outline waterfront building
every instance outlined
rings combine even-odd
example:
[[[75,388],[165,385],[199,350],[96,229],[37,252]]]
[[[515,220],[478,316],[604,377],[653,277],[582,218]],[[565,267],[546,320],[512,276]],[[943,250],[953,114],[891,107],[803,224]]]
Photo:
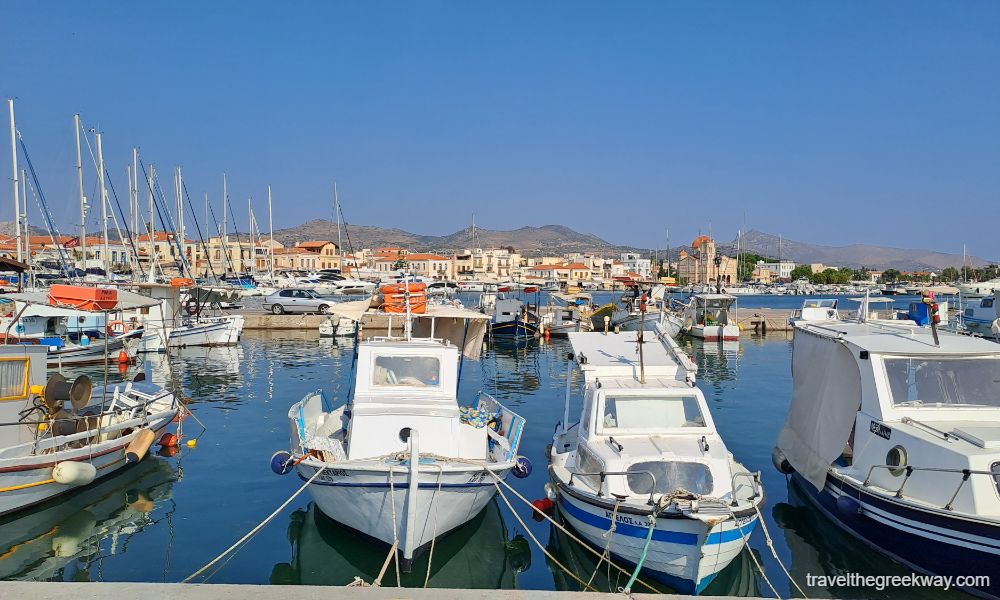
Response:
[[[445,256],[429,253],[413,253],[406,255],[405,260],[408,271],[413,274],[437,280],[450,280],[455,278],[454,270],[455,260]]]
[[[640,254],[634,253],[623,253],[621,256],[621,261],[626,273],[634,273],[641,279],[650,279],[652,276],[652,261],[648,258],[643,258]]]
[[[783,260],[776,262],[766,262],[762,260],[758,260],[756,264],[757,267],[761,267],[772,271],[779,280],[787,280],[791,278],[791,273],[797,265],[793,261]],[[813,266],[813,272],[816,273],[817,271]],[[816,265],[822,267],[824,265]],[[822,268],[819,272],[823,270]]]
[[[691,243],[691,254],[683,250],[679,253],[678,268],[678,276],[684,283],[701,285],[714,284],[720,281],[724,285],[730,285],[737,280],[737,262],[735,258],[718,254],[715,241],[707,236],[700,236]],[[719,258],[718,265],[715,258]]]

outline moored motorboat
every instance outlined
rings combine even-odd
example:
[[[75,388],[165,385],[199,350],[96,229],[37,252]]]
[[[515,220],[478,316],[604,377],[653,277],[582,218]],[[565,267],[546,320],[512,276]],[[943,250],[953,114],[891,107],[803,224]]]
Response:
[[[818,315],[793,322],[792,401],[774,452],[774,463],[825,515],[844,530],[898,562],[920,572],[953,577],[994,573],[1000,553],[1000,496],[996,493],[1000,458],[1000,349],[995,343],[938,329],[933,317],[928,327],[909,321],[864,320],[864,312],[859,320],[850,321]],[[1000,581],[964,580],[955,584],[977,595],[1000,598]]]
[[[311,393],[290,408],[291,455],[279,453],[271,463],[277,472],[293,470],[305,481],[318,507],[330,518],[398,549],[405,563],[413,559],[421,548],[476,516],[496,494],[496,478],[501,480],[519,464],[518,449],[525,420],[485,394],[477,395],[474,406],[459,407],[457,392],[462,354],[478,356],[487,324],[485,315],[452,307],[427,306],[423,315],[381,315],[389,320],[388,335],[357,342],[353,390],[343,404],[333,407],[321,392]],[[415,321],[431,333],[429,337],[414,337]],[[393,316],[404,323],[393,333]],[[333,311],[348,310],[347,305],[334,307]]]
[[[549,495],[565,518],[589,544],[625,562],[641,566],[642,572],[684,593],[699,593],[743,550],[758,518],[757,506],[764,500],[757,473],[751,473],[733,459],[716,429],[702,392],[695,386],[696,367],[665,331],[658,327],[655,332],[570,334],[575,368],[582,372],[585,388],[580,422],[569,424],[569,407],[573,378],[568,376],[564,420],[557,426],[549,452]]]
[[[689,336],[707,341],[738,341],[740,336],[738,321],[738,305],[736,297],[726,294],[693,294],[680,316],[683,322],[682,331]]]

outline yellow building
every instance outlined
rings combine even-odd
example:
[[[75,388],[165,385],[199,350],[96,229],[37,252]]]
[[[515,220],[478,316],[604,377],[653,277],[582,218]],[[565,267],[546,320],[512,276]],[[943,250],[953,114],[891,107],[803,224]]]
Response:
[[[730,285],[738,280],[737,271],[737,262],[735,258],[718,254],[715,241],[707,236],[700,236],[691,243],[691,253],[681,251],[677,266],[678,277],[686,283],[703,285],[714,284],[721,281],[722,285]]]

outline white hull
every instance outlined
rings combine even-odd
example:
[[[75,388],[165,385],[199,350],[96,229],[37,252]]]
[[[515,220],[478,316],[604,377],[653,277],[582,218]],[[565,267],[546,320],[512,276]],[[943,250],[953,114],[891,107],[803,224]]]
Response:
[[[707,341],[738,341],[740,336],[739,328],[735,325],[715,326],[717,325],[695,325],[689,329],[687,333],[693,337]]]
[[[98,478],[111,474],[125,465],[125,448],[140,433],[138,428],[129,434],[116,439],[50,454],[9,458],[0,458],[0,515],[4,515],[45,501],[61,494],[79,489],[79,486],[65,485],[55,482],[52,478],[53,467],[59,462],[72,461],[88,462],[96,467]],[[157,436],[169,425],[176,413],[175,408],[151,416],[149,426]],[[137,427],[142,424],[137,421]]]
[[[643,568],[644,573],[675,588],[682,593],[699,593],[714,579],[716,575],[733,561],[743,549],[757,521],[755,514],[738,519],[742,533],[736,526],[737,521],[730,518],[713,526],[694,518],[658,518]],[[591,545],[602,551],[608,543],[607,533],[611,526],[612,510],[589,504],[560,490],[558,507],[570,525]],[[650,522],[645,516],[620,512],[616,515],[617,527],[610,544],[610,552],[620,559],[636,565],[640,558]]]
[[[165,351],[166,347],[175,348],[198,346],[228,346],[237,344],[241,336],[245,320],[242,315],[233,315],[226,317],[219,317],[171,329],[150,329],[143,337],[139,347],[139,352],[158,352]]]
[[[393,468],[391,489],[389,470],[350,470],[350,463],[337,463],[318,477],[309,490],[318,507],[330,518],[390,545],[398,539],[400,552],[405,559],[412,559],[415,553],[434,539],[466,523],[478,514],[494,496],[496,489],[492,477],[476,466],[448,471],[439,478],[436,468],[422,465],[419,480],[419,490],[414,499],[416,507],[412,539],[408,539],[406,516],[408,512],[409,473],[405,465]],[[299,476],[305,480],[315,474],[317,463],[303,463],[297,467]],[[502,480],[510,468],[494,471]]]

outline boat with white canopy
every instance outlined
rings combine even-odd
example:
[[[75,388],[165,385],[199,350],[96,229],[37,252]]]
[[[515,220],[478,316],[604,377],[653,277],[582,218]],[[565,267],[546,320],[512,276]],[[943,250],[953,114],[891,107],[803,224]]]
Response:
[[[682,593],[699,593],[743,550],[759,516],[756,508],[764,501],[758,473],[751,473],[732,457],[716,428],[702,392],[695,386],[696,366],[660,326],[653,332],[605,333],[569,333],[574,367],[583,375],[585,389],[580,420],[570,424],[569,409],[574,377],[568,377],[563,421],[557,425],[549,453],[549,482],[545,489],[570,525],[591,545],[665,583]]]
[[[169,391],[145,381],[135,381],[95,387],[87,376],[81,376],[70,382],[60,375],[54,375],[45,381],[47,348],[38,345],[0,344],[0,515],[10,513],[80,488],[143,458],[156,437],[168,427],[180,409],[177,399]],[[123,291],[100,290],[115,300],[105,305],[103,312],[148,306],[154,302],[150,299]],[[51,297],[43,292],[9,295],[12,300],[28,304],[53,305]]]
[[[928,327],[909,321],[866,320],[864,311],[859,319],[846,320],[820,313],[807,314],[793,322],[792,401],[773,456],[775,465],[833,522],[868,545],[919,572],[948,576],[995,574],[1000,549],[1000,348],[993,342],[939,330],[933,314]],[[971,593],[992,597],[1000,597],[1000,581],[994,576],[992,584],[965,583]],[[929,297],[925,302],[933,312],[934,304]]]
[[[483,392],[471,398],[471,406],[459,405],[458,391],[463,357],[478,357],[490,319],[485,314],[449,306],[427,305],[422,314],[394,314],[369,309],[369,300],[334,304],[331,313],[359,322],[352,388],[338,405],[332,403],[320,390],[307,395],[289,409],[291,453],[276,453],[271,468],[282,474],[293,470],[305,481],[319,509],[333,519],[399,550],[405,567],[424,546],[475,517],[496,494],[496,478],[501,480],[517,467],[523,472],[531,467],[517,454],[525,420]],[[384,327],[385,335],[363,339],[363,333]]]

